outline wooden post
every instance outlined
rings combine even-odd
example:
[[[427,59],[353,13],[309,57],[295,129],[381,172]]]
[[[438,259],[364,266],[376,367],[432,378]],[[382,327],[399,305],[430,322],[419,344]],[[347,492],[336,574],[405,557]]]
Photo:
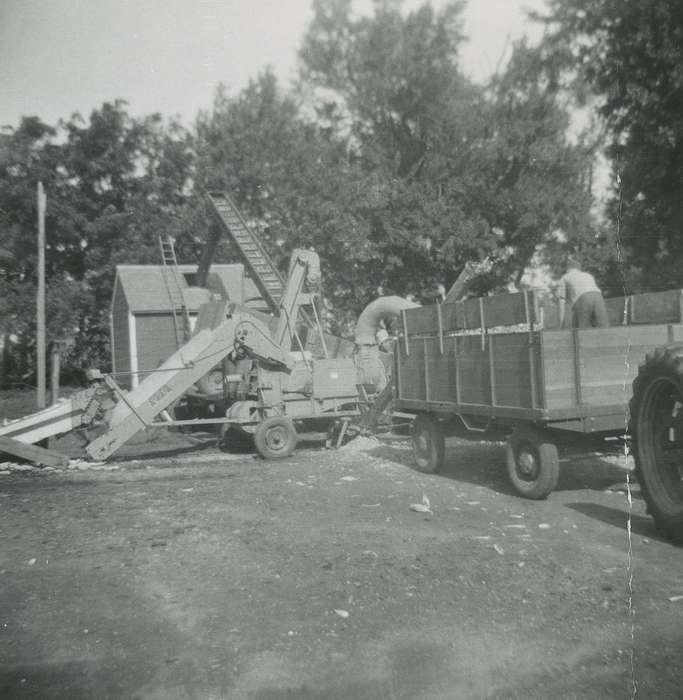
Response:
[[[427,338],[423,338],[424,369],[425,397],[425,401],[430,401],[431,396],[430,387],[430,379],[429,370],[428,353]]]
[[[60,380],[60,344],[56,342],[52,344],[51,355],[51,379],[50,383],[51,395],[50,405],[55,404],[59,400]]]
[[[495,371],[494,350],[493,345],[495,336],[491,335],[488,340],[488,351],[489,373],[489,383],[491,406],[496,406],[497,402],[495,379]]]
[[[483,353],[486,348],[486,326],[484,308],[484,304],[483,297],[479,297],[479,312],[480,318],[481,340],[481,349]]]
[[[9,346],[10,340],[10,333],[4,332],[2,339],[2,347],[0,350],[0,389],[6,389],[9,375],[9,354],[10,350]]]
[[[60,346],[58,342],[54,342],[50,352],[50,365],[51,369],[50,386],[50,405],[53,405],[57,403],[59,398],[59,390],[60,386],[59,382],[60,374]],[[47,439],[47,449],[54,449],[56,441],[56,436],[52,436]]]
[[[37,272],[38,278],[37,304],[36,353],[37,379],[37,405],[40,410],[46,407],[46,360],[45,331],[45,225],[46,197],[43,187],[42,182],[38,182],[37,191],[38,219],[38,268]]]
[[[579,329],[573,328],[571,332],[572,334],[573,355],[574,365],[575,398],[577,406],[581,406],[583,402],[582,397],[582,377],[580,351],[580,340]]]
[[[441,304],[437,304],[437,316],[439,336],[439,346],[440,354],[444,355],[443,328],[442,309]]]
[[[408,356],[410,355],[410,349],[408,333],[406,313],[406,309],[401,309],[400,313],[402,321],[403,329],[404,341],[405,351],[405,355]]]

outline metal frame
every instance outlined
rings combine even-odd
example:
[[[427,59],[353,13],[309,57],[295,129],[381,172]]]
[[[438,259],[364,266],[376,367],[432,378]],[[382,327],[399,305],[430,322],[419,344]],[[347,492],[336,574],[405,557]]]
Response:
[[[446,413],[451,413],[455,415],[466,414],[506,419],[513,421],[525,421],[538,423],[567,424],[577,422],[599,424],[602,431],[611,430],[610,425],[614,426],[614,430],[623,429],[626,406],[616,405],[596,407],[586,406],[569,409],[549,409],[501,406],[502,405],[473,404],[443,401],[430,401],[414,399],[395,399],[396,408],[407,410]]]

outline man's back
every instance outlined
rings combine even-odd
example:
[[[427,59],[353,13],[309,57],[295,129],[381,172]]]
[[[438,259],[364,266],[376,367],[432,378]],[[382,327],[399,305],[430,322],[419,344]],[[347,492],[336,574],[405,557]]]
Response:
[[[572,267],[560,280],[560,284],[564,284],[564,294],[562,295],[567,302],[574,304],[581,295],[587,292],[599,292],[600,290],[591,274]]]

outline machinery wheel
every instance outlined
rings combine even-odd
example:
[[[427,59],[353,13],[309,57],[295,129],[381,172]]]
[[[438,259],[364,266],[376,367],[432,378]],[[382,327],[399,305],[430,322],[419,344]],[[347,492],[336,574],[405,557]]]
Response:
[[[683,344],[671,344],[658,349],[647,357],[633,383],[633,397],[630,404],[632,447],[636,465],[636,473],[643,497],[658,529],[669,538],[683,540]]]
[[[559,458],[557,448],[540,429],[529,426],[518,426],[508,440],[506,451],[506,462],[508,474],[513,485],[519,494],[526,498],[538,500],[546,498],[556,486],[559,478]]]
[[[278,459],[285,458],[292,454],[297,444],[297,435],[292,421],[288,418],[281,416],[268,417],[258,425],[254,434],[254,441],[258,452],[266,459]]]
[[[427,473],[436,473],[443,467],[445,450],[445,441],[443,431],[437,419],[429,414],[418,414],[414,420],[412,431],[412,438],[413,452],[418,470]]]

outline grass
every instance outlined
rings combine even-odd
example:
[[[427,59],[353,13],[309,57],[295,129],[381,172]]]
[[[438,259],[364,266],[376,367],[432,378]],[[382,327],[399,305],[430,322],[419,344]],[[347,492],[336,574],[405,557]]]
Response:
[[[25,388],[0,391],[0,422],[3,419],[16,419],[35,412],[38,410],[36,401],[37,393],[35,388]],[[67,397],[79,389],[67,386],[60,389],[60,397]]]

